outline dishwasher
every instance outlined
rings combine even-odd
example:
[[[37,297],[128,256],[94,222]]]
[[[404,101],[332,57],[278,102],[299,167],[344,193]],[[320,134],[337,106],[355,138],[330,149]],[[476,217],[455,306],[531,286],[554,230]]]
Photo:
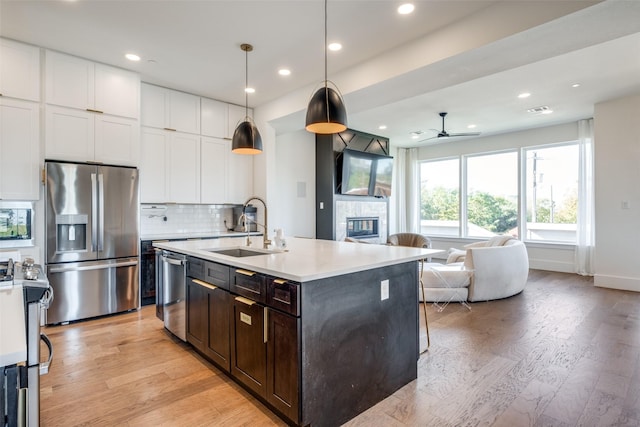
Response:
[[[162,287],[162,306],[164,326],[177,337],[186,342],[186,276],[187,258],[183,255],[163,250],[160,257],[161,262],[160,275],[158,282]]]

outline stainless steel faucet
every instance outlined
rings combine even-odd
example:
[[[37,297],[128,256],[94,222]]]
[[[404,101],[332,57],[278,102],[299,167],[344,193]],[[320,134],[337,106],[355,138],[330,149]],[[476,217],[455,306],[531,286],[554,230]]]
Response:
[[[267,206],[264,200],[256,196],[252,196],[244,203],[243,208],[243,215],[245,209],[251,201],[256,200],[262,203],[264,207],[264,225],[254,221],[256,224],[261,226],[264,228],[263,243],[263,248],[267,250],[269,246],[273,242],[269,239],[268,234],[267,210]],[[248,222],[248,218],[245,214],[245,227]],[[248,235],[247,240],[249,243]],[[248,226],[247,229],[248,231]]]

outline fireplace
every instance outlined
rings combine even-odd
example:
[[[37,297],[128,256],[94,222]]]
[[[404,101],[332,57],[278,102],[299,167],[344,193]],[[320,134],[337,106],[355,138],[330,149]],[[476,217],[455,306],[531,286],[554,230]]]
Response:
[[[335,236],[335,240],[342,241],[348,237],[362,240],[371,243],[386,243],[388,232],[388,205],[386,200],[353,200],[354,198],[337,200],[335,204],[335,217],[334,222]]]
[[[346,236],[352,238],[359,239],[378,238],[379,234],[378,230],[379,226],[379,217],[350,217],[346,219],[347,225]]]

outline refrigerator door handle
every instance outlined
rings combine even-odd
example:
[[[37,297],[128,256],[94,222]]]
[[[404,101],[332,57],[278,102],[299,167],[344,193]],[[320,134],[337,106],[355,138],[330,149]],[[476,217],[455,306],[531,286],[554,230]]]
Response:
[[[88,266],[64,267],[53,267],[49,269],[49,273],[58,273],[74,271],[83,271],[96,270],[121,267],[134,266],[138,264],[138,261],[127,261],[125,262],[120,262],[109,264],[104,264]]]
[[[91,199],[92,208],[91,217],[91,252],[97,252],[98,234],[98,207],[97,180],[96,173],[91,173],[91,190],[92,188]]]
[[[99,198],[98,203],[99,207],[98,232],[98,251],[103,251],[104,241],[104,184],[103,175],[101,172],[98,176],[98,192]]]

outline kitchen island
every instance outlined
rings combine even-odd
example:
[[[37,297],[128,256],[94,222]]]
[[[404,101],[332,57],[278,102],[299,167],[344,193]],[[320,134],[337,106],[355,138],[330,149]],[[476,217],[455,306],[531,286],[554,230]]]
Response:
[[[417,360],[419,356],[418,309],[418,261],[439,252],[435,250],[294,238],[288,238],[286,251],[263,251],[261,237],[251,237],[252,245],[248,248],[261,254],[252,256],[229,256],[216,251],[230,249],[239,253],[239,239],[219,239],[209,241],[157,242],[156,247],[188,256],[187,305],[187,337],[194,347],[291,423],[297,425],[332,426],[341,424],[374,405],[417,377]]]

